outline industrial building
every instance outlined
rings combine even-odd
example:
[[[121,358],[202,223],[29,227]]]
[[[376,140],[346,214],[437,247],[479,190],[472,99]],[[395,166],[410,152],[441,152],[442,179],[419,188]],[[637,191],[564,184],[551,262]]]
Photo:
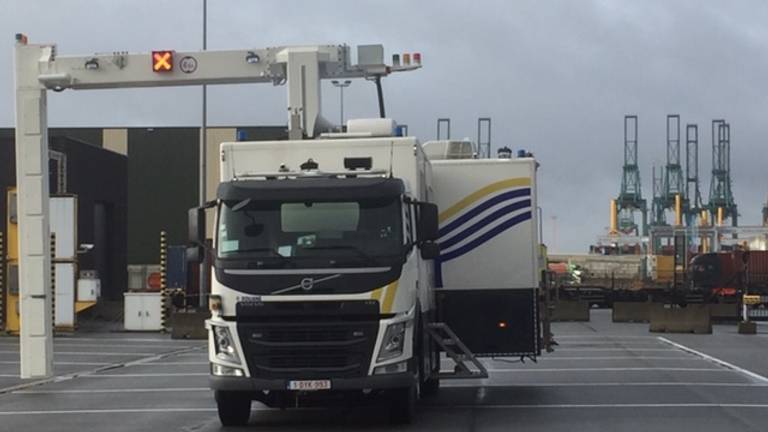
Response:
[[[196,127],[135,128],[51,128],[49,132],[50,152],[50,194],[72,194],[78,196],[77,235],[79,244],[93,244],[92,250],[78,255],[79,270],[95,270],[101,282],[102,300],[121,301],[123,293],[129,289],[128,266],[158,265],[159,261],[159,232],[166,231],[169,245],[182,245],[186,242],[186,210],[199,204],[199,151],[200,129]],[[250,140],[285,139],[285,127],[215,127],[207,129],[208,149],[207,197],[214,198],[218,179],[218,150],[220,142],[235,141],[237,137]],[[11,128],[0,129],[0,189],[4,195],[0,202],[0,231],[6,237],[9,214],[9,198],[16,184],[14,132]],[[5,297],[9,288],[10,282],[1,290]]]

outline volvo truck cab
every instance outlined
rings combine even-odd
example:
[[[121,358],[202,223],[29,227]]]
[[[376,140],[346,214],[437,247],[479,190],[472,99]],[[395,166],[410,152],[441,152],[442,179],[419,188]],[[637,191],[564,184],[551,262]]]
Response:
[[[221,145],[221,181],[215,201],[208,204],[215,216],[213,247],[207,252],[212,258],[211,318],[208,322],[212,386],[215,390],[221,419],[224,424],[244,424],[248,420],[252,399],[277,407],[294,406],[318,396],[347,396],[382,391],[389,394],[393,420],[409,421],[419,393],[437,388],[439,357],[432,344],[427,343],[427,324],[433,321],[435,300],[429,261],[438,257],[438,208],[429,201],[429,164],[415,138],[387,136],[383,137],[227,143]],[[190,211],[191,241],[202,244],[205,208]],[[202,253],[199,245],[192,255]]]

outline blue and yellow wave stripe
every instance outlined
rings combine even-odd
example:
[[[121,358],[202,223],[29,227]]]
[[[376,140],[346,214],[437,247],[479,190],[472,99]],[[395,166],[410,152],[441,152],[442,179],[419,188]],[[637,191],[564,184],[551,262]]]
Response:
[[[442,287],[442,263],[455,259],[475,249],[486,242],[517,225],[532,218],[531,179],[527,177],[518,177],[504,180],[490,184],[468,195],[441,213],[438,218],[442,224],[457,215],[460,215],[439,228],[439,244],[443,252],[435,262],[435,282],[438,287]],[[445,251],[458,244],[491,224],[515,212],[519,212],[514,216],[502,222],[463,245],[450,251]],[[514,201],[485,216],[478,219],[480,214],[493,207],[508,201]],[[488,199],[484,198],[500,191],[504,191]]]

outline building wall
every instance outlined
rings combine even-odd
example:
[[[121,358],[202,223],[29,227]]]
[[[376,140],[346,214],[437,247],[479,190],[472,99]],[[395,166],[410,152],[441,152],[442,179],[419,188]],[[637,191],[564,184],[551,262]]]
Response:
[[[83,268],[104,268],[105,290],[105,295],[118,297],[127,286],[126,264],[155,264],[159,262],[159,231],[167,231],[169,245],[186,245],[187,221],[187,210],[199,204],[199,127],[179,128],[50,128],[49,133],[53,149],[72,152],[77,155],[68,159],[68,174],[71,191],[80,195],[80,212],[79,231],[81,243],[92,243],[99,240],[114,252],[113,256],[106,259],[96,253],[82,255]],[[288,139],[285,126],[271,127],[208,127],[206,156],[207,168],[206,195],[209,200],[215,198],[219,177],[219,147],[222,142],[235,141],[240,130],[244,140],[277,140]],[[15,185],[15,178],[13,143],[13,129],[0,129],[0,185]],[[97,236],[95,219],[106,220],[108,225],[118,227],[108,230],[114,234],[106,235],[102,225]],[[5,199],[0,201],[0,213],[4,214]],[[212,236],[212,218],[209,218],[208,234]],[[4,218],[0,218],[0,229],[4,229]],[[70,138],[58,140],[62,135]]]
[[[128,264],[155,264],[159,262],[159,233],[164,229],[167,233],[167,240],[170,245],[186,244],[187,218],[187,210],[198,204],[199,128],[133,128],[128,130]]]
[[[49,132],[49,148],[67,155],[67,188],[64,192],[78,195],[78,241],[82,244],[96,244],[92,251],[79,256],[80,270],[97,269],[102,279],[102,296],[112,299],[119,298],[127,285],[126,260],[127,158],[121,155],[64,135],[68,132],[54,129]],[[12,130],[4,129],[0,132],[0,230],[6,232],[6,189],[16,185],[15,170],[15,150]],[[96,206],[104,216],[97,216]],[[52,193],[60,192],[53,187]],[[96,227],[101,227],[98,235]],[[55,175],[55,169],[50,173]]]

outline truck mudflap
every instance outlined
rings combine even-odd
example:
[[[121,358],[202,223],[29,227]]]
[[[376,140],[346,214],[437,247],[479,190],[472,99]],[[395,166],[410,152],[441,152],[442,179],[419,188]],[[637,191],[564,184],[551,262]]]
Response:
[[[330,378],[331,384],[330,391],[344,391],[370,389],[383,389],[406,388],[414,384],[416,379],[412,372],[404,372],[406,373],[388,374],[361,377],[339,378]],[[265,390],[275,391],[288,390],[288,379],[274,379],[210,376],[209,385],[213,390],[232,391],[246,391],[259,392]]]

